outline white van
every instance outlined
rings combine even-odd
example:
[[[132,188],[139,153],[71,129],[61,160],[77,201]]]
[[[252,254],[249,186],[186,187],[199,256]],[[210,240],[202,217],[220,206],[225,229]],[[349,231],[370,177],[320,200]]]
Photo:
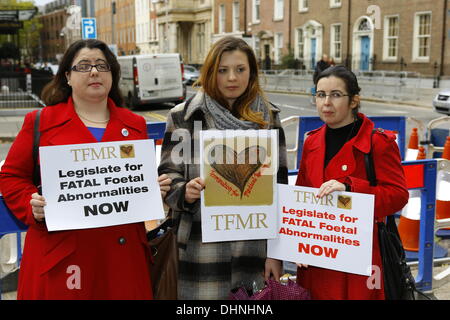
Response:
[[[183,66],[179,54],[149,54],[145,55],[139,55],[121,56],[117,57],[119,63],[121,67],[121,78],[119,84],[120,89],[128,107],[132,108],[143,104],[168,102],[179,103],[184,101],[186,97],[186,88],[183,84]]]

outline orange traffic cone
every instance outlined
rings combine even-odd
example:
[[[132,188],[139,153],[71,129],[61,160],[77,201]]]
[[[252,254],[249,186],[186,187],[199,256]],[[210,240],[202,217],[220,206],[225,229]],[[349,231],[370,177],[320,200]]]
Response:
[[[412,131],[409,140],[408,148],[406,152],[405,160],[408,161],[416,160],[417,158],[419,146],[418,145],[419,140],[418,137],[417,128],[412,128]]]
[[[407,206],[402,210],[402,214],[399,221],[398,228],[401,240],[405,250],[418,252],[419,248],[419,240],[420,222],[421,200],[421,190],[409,190],[409,200]],[[418,151],[417,160],[426,159],[426,156],[424,147],[419,147]]]
[[[437,181],[436,204],[436,219],[443,219],[450,218],[450,173],[442,171],[438,173]],[[443,151],[442,158],[450,160],[450,136],[447,136]]]

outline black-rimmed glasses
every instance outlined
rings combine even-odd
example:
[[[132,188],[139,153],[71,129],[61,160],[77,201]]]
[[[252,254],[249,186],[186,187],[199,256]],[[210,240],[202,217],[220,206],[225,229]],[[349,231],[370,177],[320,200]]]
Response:
[[[91,72],[92,68],[94,67],[96,68],[98,72],[109,72],[111,69],[109,65],[107,64],[97,64],[93,65],[89,64],[77,64],[71,68],[72,71],[81,72]]]

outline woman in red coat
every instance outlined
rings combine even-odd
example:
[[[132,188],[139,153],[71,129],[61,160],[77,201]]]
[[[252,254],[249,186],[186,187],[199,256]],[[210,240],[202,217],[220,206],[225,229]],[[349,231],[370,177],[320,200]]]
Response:
[[[401,163],[401,157],[395,140],[395,136],[379,130],[372,134],[374,123],[358,111],[360,102],[359,93],[360,89],[355,75],[343,66],[329,67],[319,75],[316,81],[316,107],[320,117],[325,123],[322,127],[309,133],[304,145],[297,185],[319,188],[318,196],[323,197],[335,191],[348,191],[375,195],[373,243],[373,275],[369,277],[326,269],[298,264],[297,279],[298,283],[309,290],[313,299],[384,299],[383,275],[376,222],[402,209],[408,201],[409,196]],[[377,186],[370,186],[367,177],[364,156],[372,149]]]
[[[33,112],[26,115],[23,126],[9,152],[0,174],[0,189],[8,206],[17,218],[29,226],[19,276],[18,299],[152,299],[152,294],[149,267],[150,259],[144,223],[136,223],[109,227],[53,232],[48,232],[45,222],[45,199],[38,194],[38,189],[33,183],[33,170],[34,166],[32,154],[34,121],[37,112]],[[43,90],[43,100],[50,106],[42,109],[40,120],[40,146],[45,146],[143,139],[147,138],[146,122],[144,118],[117,106],[123,103],[118,87],[120,68],[116,59],[105,43],[97,40],[81,40],[72,44],[66,51],[54,80]],[[171,182],[165,175],[159,178],[163,196]]]

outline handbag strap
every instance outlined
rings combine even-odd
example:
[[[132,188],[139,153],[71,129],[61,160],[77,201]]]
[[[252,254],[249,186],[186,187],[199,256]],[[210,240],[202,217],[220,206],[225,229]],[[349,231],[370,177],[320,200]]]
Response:
[[[41,109],[39,109],[36,114],[35,121],[34,120],[33,139],[33,145],[32,154],[34,167],[33,168],[33,181],[34,185],[39,186],[41,181],[40,172],[40,166],[38,163],[39,148],[40,136],[39,124],[40,124]]]
[[[365,162],[365,166],[366,170],[367,178],[369,182],[370,186],[376,186],[377,184],[376,175],[374,167],[373,155],[372,154],[372,138],[373,134],[377,131],[377,129],[373,129],[370,136],[370,151],[366,154],[364,154]]]
[[[379,130],[380,129],[373,129],[371,133],[370,140],[370,147],[371,145],[370,151],[366,154],[364,154],[365,162],[365,166],[366,170],[367,178],[369,182],[370,186],[377,186],[377,181],[376,176],[372,151],[372,137],[375,132]],[[396,224],[394,215],[390,215],[386,217],[386,225],[388,229],[395,233],[400,238]]]

